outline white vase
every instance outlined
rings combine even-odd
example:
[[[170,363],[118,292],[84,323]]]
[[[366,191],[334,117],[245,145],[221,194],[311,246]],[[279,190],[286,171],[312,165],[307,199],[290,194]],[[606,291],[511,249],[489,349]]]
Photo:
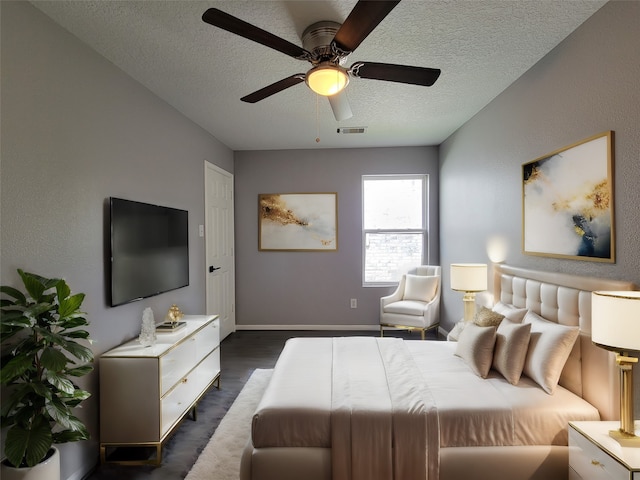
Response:
[[[60,480],[60,455],[58,449],[54,447],[51,448],[55,451],[52,456],[35,466],[31,467],[17,468],[5,465],[4,463],[0,464],[1,480]]]

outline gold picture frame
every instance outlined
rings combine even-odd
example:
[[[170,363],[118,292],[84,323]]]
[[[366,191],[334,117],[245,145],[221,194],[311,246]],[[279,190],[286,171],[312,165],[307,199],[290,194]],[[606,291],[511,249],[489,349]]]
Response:
[[[337,198],[337,193],[285,193],[259,194],[259,224],[258,247],[259,251],[337,251],[338,247]]]
[[[615,263],[614,195],[613,191],[614,131],[606,131],[526,163],[522,165],[522,212],[523,218],[522,249],[525,254],[600,262]]]

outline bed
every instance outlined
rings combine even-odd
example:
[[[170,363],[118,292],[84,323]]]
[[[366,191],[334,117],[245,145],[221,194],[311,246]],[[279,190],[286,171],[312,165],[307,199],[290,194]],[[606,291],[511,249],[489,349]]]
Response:
[[[391,338],[359,337],[341,338],[296,338],[288,341],[275,367],[273,376],[253,417],[251,438],[244,452],[240,470],[240,480],[386,480],[529,479],[568,478],[567,422],[571,420],[614,420],[619,418],[619,375],[613,354],[594,346],[590,339],[590,306],[592,290],[633,290],[633,283],[542,272],[500,264],[493,266],[493,305],[514,322],[503,321],[503,329],[523,330],[518,324],[531,324],[522,367],[523,373],[512,372],[516,357],[504,357],[497,366],[494,342],[489,353],[485,339],[491,328],[466,327],[458,342],[430,341],[407,341]],[[564,343],[544,343],[550,338],[546,331],[560,332]]]

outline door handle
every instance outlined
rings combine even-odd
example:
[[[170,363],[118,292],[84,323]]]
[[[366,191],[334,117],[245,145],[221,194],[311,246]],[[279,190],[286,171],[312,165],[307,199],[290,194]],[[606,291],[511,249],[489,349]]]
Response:
[[[222,267],[219,267],[209,266],[209,273],[213,273],[216,270],[218,270]]]

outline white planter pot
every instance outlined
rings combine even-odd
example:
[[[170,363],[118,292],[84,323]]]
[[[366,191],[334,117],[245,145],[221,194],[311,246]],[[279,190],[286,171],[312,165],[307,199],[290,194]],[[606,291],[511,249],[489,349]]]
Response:
[[[16,468],[5,465],[4,463],[0,464],[1,480],[60,480],[60,455],[58,449],[54,447],[52,447],[54,451],[53,455],[44,461],[34,467]]]

